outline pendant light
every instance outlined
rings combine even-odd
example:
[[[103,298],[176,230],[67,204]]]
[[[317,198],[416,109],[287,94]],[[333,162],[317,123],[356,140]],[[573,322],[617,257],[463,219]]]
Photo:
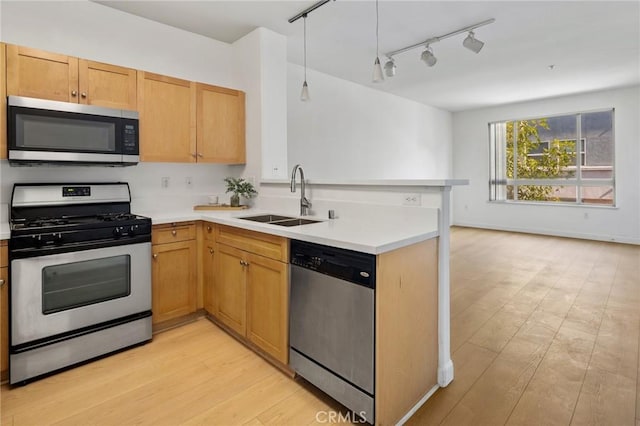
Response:
[[[300,98],[301,101],[305,102],[310,100],[310,98],[307,81],[307,76],[306,71],[307,73],[306,54],[306,24],[307,14],[303,14],[304,30],[304,81],[302,87]]]
[[[374,63],[373,74],[372,81],[375,83],[379,83],[384,81],[384,77],[379,57],[379,21],[378,4],[378,0],[376,0],[376,57]]]

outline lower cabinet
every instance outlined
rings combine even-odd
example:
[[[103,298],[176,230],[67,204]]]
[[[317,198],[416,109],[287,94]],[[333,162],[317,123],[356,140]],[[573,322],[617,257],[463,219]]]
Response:
[[[247,317],[246,336],[254,344],[284,363],[288,363],[288,265],[275,260],[248,253],[246,270],[247,286],[246,313]]]
[[[153,322],[155,324],[187,315],[196,311],[197,301],[197,245],[195,237],[195,230],[191,233],[184,229],[169,226],[165,227],[154,228],[153,240],[163,242],[153,245],[152,251],[153,255],[152,268],[152,300]],[[168,238],[175,238],[183,241],[167,242]],[[179,236],[182,230],[183,237]]]
[[[9,289],[8,262],[7,241],[1,241],[0,244],[0,376],[2,381],[8,378],[9,343]]]
[[[215,247],[214,285],[215,293],[215,305],[213,315],[223,324],[275,359],[284,364],[288,364],[288,264],[282,260],[287,258],[287,240],[273,241],[282,247],[277,260],[250,252],[252,246],[250,236],[246,230],[238,231],[242,238],[236,242],[230,238],[231,242],[242,246],[245,250],[225,244],[217,243]],[[262,247],[270,241],[256,240],[256,244]],[[234,231],[222,228],[227,235]]]

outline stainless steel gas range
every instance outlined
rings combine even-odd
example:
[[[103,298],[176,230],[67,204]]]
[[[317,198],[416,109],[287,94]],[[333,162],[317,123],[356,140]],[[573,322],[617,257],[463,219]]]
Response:
[[[23,383],[30,379],[131,346],[151,340],[151,219],[131,214],[129,186],[125,183],[106,183],[74,184],[15,184],[11,204],[11,234],[9,249],[11,283],[10,292],[10,384]]]

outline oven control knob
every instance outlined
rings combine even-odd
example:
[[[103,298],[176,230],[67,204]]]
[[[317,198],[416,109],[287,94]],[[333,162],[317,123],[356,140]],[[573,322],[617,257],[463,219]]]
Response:
[[[33,235],[32,237],[35,247],[41,247],[42,245],[42,236],[40,235]]]
[[[129,230],[129,234],[132,236],[134,236],[138,230],[138,225],[131,225]]]
[[[53,237],[55,244],[62,244],[62,242],[63,238],[61,233],[56,233],[58,234],[53,234]]]
[[[123,233],[122,232],[122,227],[115,227],[113,231],[113,235],[117,238],[121,237]]]

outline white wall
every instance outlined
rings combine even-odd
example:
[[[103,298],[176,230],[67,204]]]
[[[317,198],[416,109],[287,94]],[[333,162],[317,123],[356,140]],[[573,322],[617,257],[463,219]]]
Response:
[[[456,188],[453,192],[453,215],[455,224],[470,226],[585,238],[636,243],[640,245],[640,86],[604,91],[531,102],[520,103],[457,113],[453,114],[453,174],[458,178],[470,178],[470,186]],[[615,108],[615,160],[616,208],[598,207],[492,203],[488,202],[489,158],[488,123],[493,121],[541,116],[601,109]]]
[[[314,179],[381,179],[442,178],[451,177],[451,113],[307,69],[307,74],[311,100],[303,103],[299,98],[303,79],[303,67],[289,63],[287,70],[288,85],[287,90],[288,156],[289,170],[297,163],[302,164],[307,176]]]
[[[247,80],[238,77],[235,71],[234,56],[237,50],[231,45],[128,14],[94,3],[85,1],[21,2],[0,2],[0,39],[5,42],[81,57],[158,73],[190,80],[246,90]],[[143,163],[133,167],[119,168],[91,167],[9,167],[6,161],[0,162],[0,203],[8,203],[13,182],[64,181],[127,181],[131,183],[134,207],[166,209],[189,208],[194,204],[205,202],[207,194],[224,194],[223,177],[230,175],[236,176],[243,172],[243,167],[205,164]],[[161,188],[161,177],[170,177],[170,188]],[[247,95],[248,103],[257,97],[249,91]],[[193,184],[188,188],[185,182],[187,177],[192,177]],[[260,144],[260,134],[252,142],[254,146]],[[256,161],[260,163],[259,150]]]

